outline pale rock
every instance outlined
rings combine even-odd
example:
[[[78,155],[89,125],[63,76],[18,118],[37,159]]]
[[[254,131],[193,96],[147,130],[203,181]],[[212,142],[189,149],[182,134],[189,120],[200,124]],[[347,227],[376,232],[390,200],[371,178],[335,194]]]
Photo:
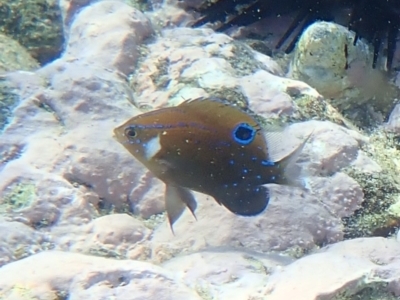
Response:
[[[361,205],[364,200],[364,195],[361,187],[354,179],[343,173],[338,172],[327,179],[319,177],[310,179],[309,182],[310,188],[312,192],[318,195],[320,200],[330,212],[339,218],[348,217],[352,215],[357,209],[361,208]]]
[[[360,40],[355,46],[353,46],[354,34],[343,26],[337,24],[326,22],[317,22],[309,26],[302,34],[296,46],[293,59],[291,65],[290,75],[297,79],[304,81],[314,87],[322,94],[328,97],[336,96],[350,87],[350,82],[346,75],[347,65],[360,61],[366,65],[372,65],[372,56],[366,44]]]
[[[379,107],[390,106],[397,95],[396,89],[389,83],[385,74],[381,69],[382,64],[378,61],[376,69],[372,67],[373,51],[363,39],[358,39],[354,46],[354,34],[345,27],[334,23],[324,22],[316,22],[309,26],[302,34],[296,46],[290,67],[289,76],[307,83],[323,95],[331,99],[332,105],[343,110],[359,110],[360,106],[371,100],[374,106],[377,98],[380,102]]]
[[[126,214],[113,214],[100,217],[96,219],[91,222],[91,228],[92,238],[97,240],[95,241],[102,244],[110,244],[115,246],[121,243],[126,243],[133,244],[147,237],[148,237],[150,231],[143,224],[143,223]]]
[[[155,108],[165,106],[179,104],[185,100],[208,96],[220,92],[224,97],[237,98],[237,94],[241,95],[248,100],[250,106],[254,111],[267,117],[285,114],[290,116],[295,110],[295,106],[290,96],[293,92],[300,96],[321,97],[314,89],[302,82],[281,77],[284,72],[271,58],[253,50],[249,47],[235,41],[227,35],[213,32],[210,28],[173,28],[161,30],[161,35],[147,45],[148,52],[140,64],[131,82],[135,87],[136,103],[145,103]]]
[[[48,251],[27,258],[0,268],[0,295],[5,299],[22,299],[27,296],[31,299],[38,299],[42,300],[68,296],[68,299],[113,299],[139,300],[146,299],[185,300],[189,299],[198,300],[202,299],[197,293],[175,278],[172,273],[158,266],[143,262],[124,260],[115,260],[66,252]]]
[[[396,297],[400,296],[400,251],[399,242],[394,239],[387,239],[376,237],[350,240],[327,246],[318,253],[304,257],[297,261],[284,267],[279,271],[273,273],[269,279],[263,295],[267,299],[271,300],[292,299],[302,300],[317,299],[326,300],[334,298],[341,293],[351,296],[356,294],[366,288],[370,296],[377,285],[385,286],[384,290],[389,294],[393,293]]]
[[[3,134],[1,148],[5,152],[12,146],[18,148],[10,154],[9,161],[0,175],[3,188],[13,182],[13,177],[24,173],[26,178],[36,180],[49,176],[64,183],[69,182],[71,189],[73,184],[90,186],[101,198],[110,199],[113,205],[121,205],[121,198],[126,200],[133,182],[132,172],[135,168],[135,162],[130,156],[122,151],[124,158],[120,157],[120,147],[113,138],[112,129],[125,119],[137,113],[132,107],[117,100],[129,97],[124,84],[119,75],[103,66],[76,61],[66,61],[63,57],[38,71],[38,75],[49,80],[50,87],[46,88],[43,82],[38,81],[29,86],[21,84],[19,76],[10,75],[9,80],[16,86],[29,89],[20,92],[25,97],[15,111],[14,118]],[[119,20],[123,11],[128,19],[135,10],[119,2],[104,1],[96,4],[96,11],[105,11],[112,8],[120,12],[113,17]],[[139,16],[135,23],[138,27],[138,34],[135,39],[143,38],[142,27],[146,26],[146,20]],[[131,34],[136,34],[133,25],[128,23],[124,25]],[[114,40],[123,41],[125,37],[114,31]],[[96,43],[89,41],[81,42],[89,50]],[[85,11],[83,16],[78,13],[76,23],[89,16]],[[70,39],[83,33],[72,29]],[[121,53],[132,59],[131,55],[122,51]],[[116,99],[114,103],[109,103],[110,99]],[[103,139],[98,139],[100,132]],[[121,184],[127,187],[121,189]],[[111,46],[110,53],[114,51]],[[94,171],[92,165],[97,167]],[[142,169],[137,163],[137,168]],[[29,91],[35,93],[29,95]]]
[[[37,231],[30,227],[19,222],[8,220],[0,216],[0,267],[11,262],[33,254],[42,250],[42,244],[47,241],[46,236]]]
[[[396,104],[392,111],[391,111],[387,124],[385,124],[385,129],[389,131],[393,132],[397,134],[400,132],[400,104]]]
[[[113,128],[139,112],[129,102],[131,95],[121,74],[134,68],[136,57],[130,49],[122,47],[127,41],[127,46],[135,48],[152,31],[147,19],[139,12],[123,3],[115,1],[103,1],[84,8],[76,15],[70,32],[68,48],[62,57],[34,73],[22,72],[9,73],[5,77],[22,99],[15,109],[13,118],[0,137],[0,151],[2,158],[0,173],[0,194],[6,197],[16,185],[35,184],[33,200],[20,209],[11,209],[10,214],[12,219],[50,233],[51,242],[61,242],[54,247],[76,250],[85,250],[85,235],[83,228],[98,216],[98,209],[116,209],[129,208],[131,204],[129,197],[132,187],[140,184],[140,179],[145,173],[144,169],[113,137]],[[109,26],[103,26],[104,20],[110,20]],[[101,36],[104,43],[97,45],[97,41]],[[162,209],[159,205],[155,210],[156,214]],[[152,211],[147,206],[145,215]],[[139,203],[138,199],[133,199],[131,203]]]
[[[209,249],[204,251],[174,258],[162,264],[163,267],[175,273],[178,278],[184,282],[190,287],[202,293],[203,298],[220,299],[258,299],[261,295],[262,287],[266,285],[270,274],[293,261],[292,259],[284,255],[268,254],[264,254],[248,251],[235,251],[228,248]]]
[[[139,55],[139,46],[142,40],[149,36],[152,32],[151,24],[147,18],[139,11],[124,3],[117,1],[102,1],[98,3],[94,3],[80,11],[71,26],[67,46],[64,55],[65,60],[84,60],[86,64],[93,64],[101,67],[105,69],[117,70],[125,75],[132,73]],[[89,44],[95,44],[95,47],[90,47]]]
[[[164,194],[165,186],[160,180],[156,178],[148,171],[140,178],[140,181],[137,185],[133,187],[129,195],[130,202],[132,210],[137,213],[142,217],[146,219],[153,215],[159,214],[165,211],[164,198]]]
[[[289,136],[295,136],[299,137],[303,136],[307,133],[312,134],[310,138],[312,140],[305,146],[304,155],[308,156],[310,162],[307,166],[307,172],[311,175],[318,175],[329,176],[354,162],[358,157],[360,146],[368,142],[368,138],[358,132],[327,121],[310,121],[291,125],[287,130]],[[283,148],[289,141],[283,141],[282,146]]]
[[[55,246],[55,250],[70,251],[84,253],[88,254],[103,255],[120,258],[128,256],[128,253],[137,252],[137,248],[142,244],[147,243],[150,237],[151,230],[145,227],[142,221],[126,214],[112,214],[99,217],[85,224],[56,226],[51,229],[50,235]]]
[[[352,163],[352,166],[356,167],[359,170],[364,173],[368,173],[370,174],[382,172],[382,168],[379,164],[369,157],[366,153],[361,150],[359,150],[357,157]]]

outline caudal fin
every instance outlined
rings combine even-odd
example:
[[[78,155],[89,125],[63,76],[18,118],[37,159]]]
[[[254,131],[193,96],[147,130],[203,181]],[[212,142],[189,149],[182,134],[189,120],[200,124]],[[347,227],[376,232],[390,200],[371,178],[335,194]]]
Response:
[[[278,177],[277,184],[281,184],[294,186],[301,187],[305,187],[305,182],[303,177],[302,179],[302,171],[299,165],[294,164],[303,150],[305,145],[309,140],[313,133],[312,131],[304,140],[301,144],[290,153],[275,164],[282,170],[282,175]]]

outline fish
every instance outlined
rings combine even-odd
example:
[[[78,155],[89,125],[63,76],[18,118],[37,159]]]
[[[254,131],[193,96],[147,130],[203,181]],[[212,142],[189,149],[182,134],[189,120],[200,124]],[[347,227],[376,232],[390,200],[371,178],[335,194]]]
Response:
[[[196,219],[195,211],[198,203],[191,191],[196,191],[213,197],[218,204],[222,205],[235,214],[243,216],[255,216],[264,211],[268,205],[270,198],[269,189],[264,185],[269,183],[302,186],[299,174],[294,174],[289,167],[298,157],[311,134],[296,148],[287,155],[279,159],[270,151],[287,136],[276,130],[269,132],[263,129],[253,116],[239,108],[219,98],[204,97],[185,101],[178,106],[162,108],[135,116],[114,129],[114,136],[130,153],[158,178],[165,183],[165,206],[170,227],[173,233],[173,225],[179,218],[187,207]]]

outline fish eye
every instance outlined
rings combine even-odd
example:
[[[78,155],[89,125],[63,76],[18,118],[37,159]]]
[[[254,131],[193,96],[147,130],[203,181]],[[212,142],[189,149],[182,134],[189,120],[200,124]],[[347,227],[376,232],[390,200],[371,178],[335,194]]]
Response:
[[[137,130],[136,132],[135,128],[131,127],[129,127],[125,129],[124,133],[126,137],[131,138],[135,138],[137,135]]]
[[[234,140],[240,144],[245,145],[251,143],[254,139],[256,133],[256,129],[249,124],[247,123],[241,123],[237,125],[233,131],[233,136]]]

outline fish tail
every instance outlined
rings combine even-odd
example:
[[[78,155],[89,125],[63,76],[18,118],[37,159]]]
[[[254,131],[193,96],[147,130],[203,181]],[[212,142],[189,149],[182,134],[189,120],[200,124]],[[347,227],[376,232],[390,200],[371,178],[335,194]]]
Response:
[[[309,140],[313,133],[312,131],[298,147],[294,149],[291,153],[276,163],[277,167],[281,170],[281,176],[277,176],[277,179],[275,183],[280,184],[300,187],[304,188],[306,186],[306,182],[303,177],[302,171],[300,166],[295,163],[303,150],[305,145]]]

